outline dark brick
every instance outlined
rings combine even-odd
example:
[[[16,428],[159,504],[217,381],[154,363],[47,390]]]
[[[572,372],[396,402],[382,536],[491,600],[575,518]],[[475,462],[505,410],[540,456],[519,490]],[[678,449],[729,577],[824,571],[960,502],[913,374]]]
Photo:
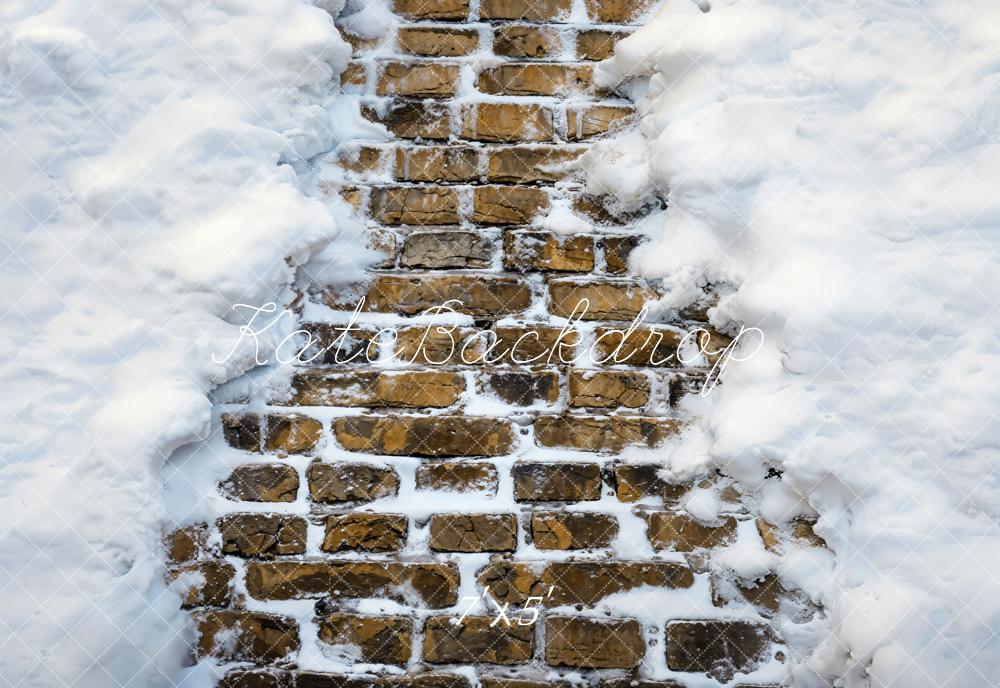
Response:
[[[666,649],[668,667],[674,671],[705,673],[723,683],[730,681],[738,672],[748,673],[754,670],[765,660],[774,641],[774,633],[765,625],[741,621],[676,621],[668,624]]]
[[[496,371],[489,374],[487,378],[490,389],[503,401],[509,404],[520,406],[529,406],[540,402],[550,404],[558,400],[559,390],[559,375],[554,371]]]
[[[434,514],[429,521],[430,543],[431,550],[449,552],[502,552],[515,550],[517,546],[517,523],[515,514]]]
[[[242,661],[260,663],[273,663],[287,658],[299,650],[298,625],[293,618],[253,612],[223,610],[200,613],[196,615],[198,630],[198,655],[205,657],[212,657],[224,662]]]
[[[499,480],[497,468],[490,463],[480,462],[465,462],[446,461],[442,462],[424,463],[416,470],[416,489],[421,490],[435,490],[459,492],[473,492],[480,491],[492,493],[496,492]]]
[[[324,552],[335,553],[344,551],[393,552],[400,550],[406,541],[408,526],[408,517],[397,514],[379,514],[363,512],[327,516],[325,535],[321,548]]]
[[[467,616],[458,624],[454,624],[450,617],[431,617],[425,622],[423,655],[425,661],[432,663],[482,663],[506,665],[521,664],[531,659],[534,649],[534,630],[531,626],[509,625],[501,623],[491,627],[492,618],[485,616]]]
[[[299,475],[293,467],[283,464],[249,464],[235,467],[227,479],[220,484],[220,493],[233,500],[259,502],[291,502],[295,501],[299,485]]]
[[[355,614],[333,613],[320,620],[318,636],[322,642],[335,646],[351,645],[357,648],[358,656],[351,659],[367,663],[386,664],[405,666],[410,658],[411,648],[412,622],[409,618],[394,616],[368,616]]]
[[[640,665],[645,651],[645,643],[639,622],[633,619],[601,620],[582,617],[550,617],[545,620],[545,661],[548,665],[590,669],[630,669]]]
[[[599,463],[538,463],[518,462],[513,465],[512,474],[514,481],[515,500],[520,501],[575,501],[600,499],[602,486]]]
[[[399,478],[394,469],[358,463],[335,462],[331,463],[316,461],[306,469],[311,501],[329,504],[340,504],[350,502],[367,502],[395,495],[399,487]]]
[[[307,522],[299,516],[283,514],[239,513],[227,515],[217,520],[217,527],[220,532],[224,554],[248,557],[271,558],[275,556],[301,554],[305,552],[307,533]]]
[[[531,528],[534,545],[539,549],[550,550],[574,550],[610,547],[617,536],[619,528],[617,520],[609,514],[582,512],[536,512],[531,515]]]

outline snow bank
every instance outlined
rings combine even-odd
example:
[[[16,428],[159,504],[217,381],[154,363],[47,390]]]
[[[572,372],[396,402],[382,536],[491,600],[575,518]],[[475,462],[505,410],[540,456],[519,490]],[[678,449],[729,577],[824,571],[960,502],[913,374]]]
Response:
[[[644,116],[641,133],[609,144],[590,156],[592,189],[622,193],[624,203],[638,203],[644,193],[668,193],[670,208],[650,222],[655,245],[638,257],[638,268],[671,284],[667,305],[684,304],[706,283],[733,285],[713,313],[714,324],[759,326],[767,335],[764,348],[748,361],[731,363],[702,428],[715,460],[750,486],[761,485],[769,465],[784,471],[782,482],[820,514],[818,529],[837,553],[836,572],[813,569],[806,587],[826,607],[830,631],[809,656],[792,656],[797,685],[813,687],[839,677],[845,686],[984,686],[1000,678],[1000,526],[998,346],[1000,265],[1000,145],[1000,6],[990,0],[948,0],[841,2],[833,0],[669,0],[659,14],[597,70],[603,85],[628,81]]]
[[[186,616],[163,584],[161,535],[164,513],[158,468],[172,450],[207,433],[212,407],[205,393],[253,363],[249,349],[219,365],[211,358],[239,333],[232,304],[280,300],[298,265],[335,234],[337,222],[329,209],[300,192],[304,161],[332,147],[332,124],[324,106],[350,54],[327,13],[300,0],[118,0],[114,2],[6,0],[0,7],[0,242],[3,328],[0,334],[0,453],[0,575],[0,672],[8,686],[200,685],[197,673],[184,673]]]

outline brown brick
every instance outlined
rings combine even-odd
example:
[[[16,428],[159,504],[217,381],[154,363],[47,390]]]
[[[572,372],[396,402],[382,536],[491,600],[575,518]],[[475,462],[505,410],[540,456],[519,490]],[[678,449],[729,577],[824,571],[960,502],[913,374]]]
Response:
[[[666,503],[670,504],[674,503],[687,492],[690,486],[673,484],[667,482],[657,475],[662,466],[654,464],[617,464],[614,469],[617,496],[620,502],[634,502],[646,497],[653,497],[661,499]]]
[[[634,22],[646,12],[652,4],[654,0],[586,0],[587,13],[592,21],[600,23],[621,23],[625,24]]]
[[[395,267],[395,260],[397,249],[397,238],[395,233],[388,228],[374,227],[369,229],[365,244],[368,249],[374,253],[381,255],[382,258],[371,264],[371,268],[390,268]]]
[[[269,414],[263,417],[263,451],[268,452],[275,452],[279,454],[302,454],[310,452],[316,447],[322,437],[323,427],[320,422],[312,418],[299,414]]]
[[[171,570],[168,575],[169,582],[182,598],[182,607],[186,609],[201,607],[219,607],[226,606],[230,603],[232,582],[236,572],[233,566],[223,561],[202,561],[185,565]]]
[[[341,85],[348,86],[362,87],[366,85],[367,81],[367,68],[365,62],[355,61],[351,61],[347,65],[344,71],[341,75]]]
[[[469,9],[469,0],[393,0],[393,12],[406,18],[418,20],[459,21],[468,19]]]
[[[173,564],[180,564],[189,562],[199,558],[205,545],[207,534],[207,524],[199,523],[177,529],[168,534],[164,539],[164,543],[167,550],[167,562]]]
[[[630,34],[626,32],[595,29],[579,31],[576,38],[576,55],[578,59],[599,61],[612,57],[616,43]]]
[[[507,270],[529,270],[575,272],[588,272],[594,269],[593,239],[588,236],[558,236],[549,232],[509,231],[504,233],[504,265]]]
[[[456,402],[466,387],[462,375],[442,371],[368,372],[344,373],[315,369],[295,374],[292,380],[293,395],[287,403],[298,406],[329,406],[387,408],[445,408]]]
[[[607,272],[614,274],[620,274],[628,271],[628,262],[632,253],[642,240],[638,237],[632,236],[626,237],[606,237],[601,241],[605,257],[605,263]]]
[[[300,323],[298,327],[308,333],[301,341],[300,349],[302,353],[298,356],[298,360],[303,363],[334,365],[352,363],[361,365],[378,359],[378,330],[369,327],[345,326],[330,323]]]
[[[705,673],[726,684],[739,672],[750,673],[766,660],[774,640],[774,634],[766,625],[743,621],[675,621],[667,624],[667,635],[666,650],[668,667],[674,671]]]
[[[645,367],[678,366],[677,350],[683,337],[675,331],[662,328],[642,327],[629,332],[618,328],[597,328],[594,349],[596,361],[607,365],[624,364]]]
[[[559,280],[550,282],[549,287],[551,302],[551,312],[560,317],[570,317],[577,308],[577,318],[584,320],[603,320],[632,321],[637,317],[644,306],[656,299],[656,293],[650,288],[634,282],[582,281]],[[587,299],[587,307],[585,313],[583,300]]]
[[[522,312],[531,305],[531,291],[529,285],[519,278],[470,275],[425,276],[406,276],[386,275],[374,279],[367,293],[366,310],[376,312],[388,312],[409,315],[415,315],[451,302],[450,307],[458,312],[480,317],[499,316]]]
[[[351,653],[350,660],[367,663],[384,664],[403,666],[409,661],[411,653],[412,622],[409,618],[397,616],[368,616],[356,614],[333,613],[318,621],[318,637],[322,642],[337,646],[349,645],[357,648],[357,653]]]
[[[534,629],[530,626],[522,626],[515,623],[509,625],[502,623],[491,626],[492,618],[487,616],[467,616],[458,624],[452,623],[452,617],[431,617],[425,622],[423,653],[424,660],[430,663],[483,663],[503,665],[523,664],[532,658],[534,650]]]
[[[518,502],[533,501],[583,501],[600,499],[602,485],[599,463],[542,463],[516,462],[512,470],[515,498]]]
[[[583,149],[546,146],[533,146],[528,145],[492,148],[489,153],[487,179],[491,182],[506,183],[516,183],[555,182],[563,179],[569,175],[574,163],[583,152]]]
[[[512,103],[480,103],[466,106],[463,111],[462,136],[467,139],[489,142],[507,143],[529,141],[551,141],[555,133],[552,111],[540,105]]]
[[[299,485],[299,475],[293,467],[285,464],[250,464],[235,467],[227,479],[220,484],[220,492],[230,499],[255,502],[291,502],[295,501]]]
[[[397,44],[400,52],[407,54],[435,57],[450,57],[467,55],[475,51],[479,44],[479,32],[474,29],[464,29],[410,26],[400,28],[397,35]]]
[[[591,88],[593,73],[592,67],[559,63],[555,64],[525,62],[527,63],[508,63],[494,67],[487,68],[480,73],[477,83],[478,91],[492,95],[525,96],[567,96],[572,94],[588,92]]]
[[[639,622],[633,619],[600,620],[582,617],[548,617],[545,622],[545,662],[552,666],[599,669],[630,669],[640,665],[645,651],[645,643]]]
[[[371,107],[362,108],[362,113],[367,119],[381,123],[396,137],[406,139],[420,138],[434,140],[447,140],[451,134],[451,117],[448,104],[422,101],[397,101],[390,104],[383,113]]]
[[[479,362],[484,352],[484,342],[482,337],[475,337],[476,331],[470,328],[454,329],[430,325],[406,328],[398,331],[394,354],[396,359],[406,363],[440,365],[467,365]]]
[[[446,98],[455,95],[459,74],[458,65],[435,62],[426,63],[414,62],[390,62],[383,65],[377,85],[377,95],[384,96],[393,95],[422,98]]]
[[[496,559],[479,573],[478,582],[496,600],[516,606],[526,605],[529,597],[541,597],[541,606],[550,608],[568,605],[583,605],[592,606],[608,596],[641,588],[645,586],[671,589],[691,587],[694,583],[693,571],[687,565],[674,562],[632,562],[568,561],[550,562],[542,568],[533,563]]]
[[[595,452],[621,452],[625,447],[634,446],[655,447],[677,432],[679,425],[678,421],[668,419],[618,416],[600,417],[568,415],[564,416],[539,416],[535,424],[535,440],[540,446],[573,449]]]
[[[629,677],[602,680],[599,685],[599,688],[685,688],[683,684],[670,680],[661,681],[641,680],[635,680]]]
[[[610,547],[618,534],[618,522],[613,516],[606,514],[583,512],[534,512],[531,517],[531,528],[534,545],[539,549],[548,550],[574,550]]]
[[[558,401],[559,391],[559,375],[554,371],[496,371],[489,374],[487,380],[489,387],[496,396],[506,403],[519,406],[530,406],[540,402],[550,404]]]
[[[317,598],[348,599],[386,598],[398,601],[409,600],[434,609],[448,607],[458,603],[459,571],[454,563],[425,563],[334,561],[325,560],[305,562],[252,562],[248,564],[245,580],[248,592],[254,599],[267,600],[312,599]]]
[[[354,676],[306,671],[296,672],[295,688],[472,688],[468,678],[462,675],[442,673],[411,673],[394,675],[368,676],[362,675]]]
[[[474,203],[473,222],[479,224],[500,225],[529,224],[539,212],[547,211],[550,205],[549,196],[544,190],[530,187],[516,186],[479,186],[474,189]]]
[[[288,675],[282,672],[267,670],[256,670],[252,671],[236,670],[228,673],[218,684],[218,688],[289,688]]]
[[[749,603],[757,607],[759,612],[764,616],[770,616],[778,611],[782,597],[786,595],[788,591],[782,586],[780,576],[770,573],[757,580],[747,584],[738,579],[731,581],[722,579],[718,576],[712,576],[712,592],[713,604],[718,607],[725,607],[729,601],[735,600],[741,603]]]
[[[379,222],[392,225],[445,225],[459,222],[459,204],[457,192],[454,188],[440,187],[412,186],[410,187],[382,187],[372,189],[370,211],[373,218]]]
[[[599,225],[614,225],[617,229],[624,225],[634,223],[659,206],[655,203],[648,203],[636,209],[626,209],[617,198],[609,195],[600,195],[580,193],[573,196],[573,211]]]
[[[344,170],[358,174],[370,173],[380,170],[383,166],[383,159],[386,152],[384,148],[372,146],[345,145],[338,148],[337,165]]]
[[[401,549],[406,539],[408,527],[408,520],[406,516],[395,514],[378,514],[363,512],[327,516],[325,534],[321,549],[326,552],[335,553],[344,551],[393,552]]]
[[[404,268],[419,269],[436,269],[459,268],[467,269],[490,268],[496,251],[495,243],[490,237],[478,232],[452,231],[441,231],[437,232],[413,232],[406,237],[400,257],[400,266]]]
[[[493,464],[482,462],[466,462],[444,461],[446,462],[423,463],[417,468],[415,477],[417,490],[433,490],[459,492],[481,492],[496,493],[499,480],[497,468]]]
[[[259,414],[251,413],[240,414],[234,413],[222,413],[220,419],[223,436],[229,446],[245,451],[259,453],[261,449],[261,420]]]
[[[349,502],[367,502],[394,495],[398,492],[399,478],[395,470],[361,463],[350,463],[339,461],[333,463],[316,461],[307,468],[307,476],[311,501],[330,504],[339,504]]]
[[[485,676],[480,678],[482,688],[548,688],[552,686],[558,686],[561,688],[571,688],[571,684],[564,681],[547,681],[509,678],[497,676]]]
[[[493,48],[493,54],[516,58],[543,58],[557,55],[561,50],[561,40],[557,31],[549,27],[543,27],[528,25],[501,25],[496,27],[494,35]]]
[[[559,20],[568,18],[572,3],[571,0],[482,0],[480,11],[480,18],[487,19],[523,20],[525,21],[540,22]]]
[[[481,178],[479,155],[479,149],[468,146],[429,146],[400,148],[396,151],[394,175],[396,179],[411,182],[452,182],[477,181]]]
[[[196,615],[198,630],[198,655],[204,657],[213,657],[224,662],[242,661],[260,663],[273,663],[287,658],[297,652],[300,646],[297,623],[293,618],[254,612],[223,610],[200,613]]]
[[[336,437],[342,446],[349,451],[360,451],[383,455],[398,456],[405,455],[425,457],[473,456],[498,456],[506,454],[514,447],[515,437],[510,422],[501,419],[485,417],[445,416],[378,417],[370,416],[336,418],[334,425]]]
[[[619,131],[632,124],[635,119],[635,110],[630,106],[604,105],[590,105],[579,107],[567,108],[567,139],[571,141],[584,140],[605,134]]]
[[[306,548],[307,526],[306,520],[298,516],[283,514],[249,513],[238,513],[225,516],[217,520],[217,527],[220,532],[223,554],[245,557],[271,558],[277,555],[303,554]]]
[[[703,548],[714,548],[728,544],[736,538],[737,522],[734,517],[724,517],[720,526],[707,526],[685,514],[670,512],[654,512],[647,515],[647,536],[654,549],[684,552],[690,552]]]
[[[492,354],[499,362],[517,364],[569,363],[574,359],[579,341],[579,333],[572,329],[565,331],[559,328],[536,325],[530,326],[499,326],[494,328],[497,344]]]
[[[364,201],[364,190],[356,186],[345,186],[340,189],[339,196],[341,200],[355,210],[360,212]]]
[[[515,514],[434,514],[429,521],[430,543],[431,550],[449,552],[503,552],[516,550],[517,544],[517,523]]]
[[[771,524],[762,518],[757,518],[756,522],[757,528],[766,549],[771,552],[780,555],[785,551],[784,542],[790,540],[801,547],[827,547],[825,540],[814,531],[814,521],[802,519],[796,519],[788,526],[781,528]]]
[[[570,405],[575,407],[594,408],[614,408],[623,407],[635,409],[645,406],[650,400],[651,387],[649,378],[640,373],[623,371],[600,371],[574,370],[570,372],[569,385]]]

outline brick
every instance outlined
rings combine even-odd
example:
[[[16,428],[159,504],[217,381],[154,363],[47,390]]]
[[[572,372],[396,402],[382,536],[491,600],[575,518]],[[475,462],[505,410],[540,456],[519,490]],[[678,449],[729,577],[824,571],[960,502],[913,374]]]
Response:
[[[287,403],[298,406],[328,406],[386,408],[444,408],[454,404],[465,390],[465,379],[459,374],[440,371],[367,372],[345,373],[316,369],[294,374],[292,381],[293,394]]]
[[[458,624],[454,624],[450,617],[428,617],[424,627],[423,659],[430,663],[482,663],[504,665],[522,664],[530,660],[534,651],[534,630],[531,626],[509,625],[502,623],[491,626],[492,618],[487,616],[467,616]]]
[[[397,43],[399,51],[406,54],[434,57],[451,57],[468,55],[476,50],[479,44],[479,32],[474,29],[465,29],[410,26],[400,28],[397,35]]]
[[[477,181],[481,178],[479,149],[468,146],[430,146],[399,148],[396,152],[394,172],[395,179],[411,182],[456,182]]]
[[[377,84],[377,95],[384,96],[392,95],[421,98],[447,98],[455,95],[459,74],[458,65],[435,62],[428,63],[410,62],[390,62],[383,65]]]
[[[720,526],[708,526],[685,514],[670,512],[655,512],[647,514],[647,536],[654,549],[684,552],[691,552],[698,549],[719,547],[730,543],[736,538],[737,522],[734,517],[724,517]]]
[[[545,661],[548,665],[590,669],[632,669],[640,664],[646,651],[640,623],[634,619],[602,620],[581,617],[569,617],[549,616],[545,622]]]
[[[481,19],[506,20],[521,20],[535,22],[542,22],[567,19],[571,8],[572,0],[482,0],[480,15]]]
[[[643,15],[652,4],[653,0],[586,0],[587,13],[592,21],[600,23],[633,23]]]
[[[168,580],[172,588],[176,590],[182,599],[181,608],[189,609],[199,607],[219,607],[226,606],[230,603],[232,583],[235,573],[234,567],[223,561],[202,561],[185,565],[171,570],[168,575]]]
[[[514,186],[479,186],[474,189],[474,200],[473,222],[478,224],[499,225],[529,224],[539,212],[547,211],[550,206],[549,196],[544,190],[530,187]]]
[[[516,606],[524,606],[530,597],[541,597],[541,606],[549,608],[571,605],[594,605],[608,596],[641,588],[645,586],[671,589],[690,588],[694,583],[693,571],[687,565],[674,562],[634,562],[566,561],[551,562],[542,567],[533,563],[495,559],[479,573],[478,582],[484,589],[489,586],[489,595],[498,601]]]
[[[293,467],[285,464],[250,464],[236,467],[220,485],[220,492],[229,499],[256,502],[291,502],[295,501],[299,485],[299,475]]]
[[[316,447],[322,437],[323,427],[320,422],[312,418],[299,414],[268,414],[263,417],[263,451],[268,452],[275,452],[279,454],[302,454],[310,452]]]
[[[173,564],[180,564],[189,562],[199,558],[204,548],[207,535],[207,524],[200,523],[190,525],[174,530],[163,539],[167,552],[167,562]]]
[[[617,499],[622,502],[631,503],[647,497],[652,497],[660,499],[669,504],[674,503],[687,492],[690,486],[673,484],[667,482],[658,476],[658,472],[662,467],[654,464],[617,464],[614,469]]]
[[[261,449],[261,422],[259,414],[246,413],[248,414],[223,413],[220,419],[223,436],[229,446],[245,451],[259,453]]]
[[[617,520],[613,516],[606,514],[583,512],[536,512],[531,515],[531,525],[532,539],[536,548],[544,550],[578,550],[610,547],[617,536],[619,529]]]
[[[498,183],[516,183],[557,182],[570,175],[574,162],[583,154],[583,149],[559,147],[525,145],[527,146],[511,146],[494,148],[489,150],[487,177],[488,181]]]
[[[498,326],[494,328],[496,339],[496,346],[493,354],[499,362],[517,364],[570,363],[576,355],[576,347],[579,343],[579,333],[572,329],[564,331],[560,328],[537,325],[530,326]]]
[[[602,680],[599,685],[600,688],[685,688],[683,684],[670,680],[661,681],[635,680],[628,677]]]
[[[360,212],[364,201],[364,191],[360,187],[354,186],[345,186],[340,189],[338,196],[341,200],[356,211]]]
[[[228,673],[218,684],[218,688],[289,688],[288,675],[283,672],[278,672],[267,670],[257,670],[251,671],[237,670]]]
[[[612,416],[605,417],[566,415],[568,416],[541,416],[536,419],[535,428],[536,443],[541,446],[607,453],[620,451],[631,446],[656,447],[677,432],[680,426],[678,421],[658,418]]]
[[[451,119],[450,110],[447,104],[423,101],[395,101],[381,112],[372,107],[363,108],[362,113],[367,119],[381,123],[396,137],[404,139],[414,139],[447,140],[451,135]]]
[[[642,240],[638,237],[630,236],[624,237],[606,237],[602,239],[602,247],[604,252],[606,271],[612,274],[620,274],[628,272],[628,262],[632,253]]]
[[[381,455],[400,456],[405,455],[425,457],[473,456],[498,456],[506,454],[514,447],[514,433],[509,421],[486,417],[446,416],[387,417],[358,416],[338,418],[334,424],[336,438],[347,451],[362,451]]]
[[[597,328],[593,350],[598,363],[609,365],[620,364],[648,367],[679,366],[677,351],[682,339],[681,335],[675,331],[662,328],[642,327],[630,331],[614,328]]]
[[[198,633],[198,655],[204,657],[212,657],[224,662],[241,661],[259,663],[274,663],[287,658],[297,652],[300,646],[297,624],[293,618],[256,612],[221,610],[196,614]]]
[[[395,233],[390,229],[379,227],[374,227],[369,229],[365,244],[368,249],[374,253],[382,256],[382,259],[372,263],[370,267],[375,268],[390,268],[395,267],[395,259],[397,251],[397,238]]]
[[[568,140],[573,141],[583,140],[619,131],[634,123],[635,117],[635,110],[630,106],[606,105],[590,105],[579,107],[572,107],[567,109],[567,129],[566,136]]]
[[[723,607],[731,600],[740,600],[755,606],[763,616],[770,616],[778,611],[782,598],[787,592],[776,574],[771,573],[764,576],[759,580],[746,584],[739,580],[731,581],[725,581],[716,576],[712,577],[712,590],[713,604],[718,607]]]
[[[602,485],[599,463],[544,463],[516,462],[512,469],[515,499],[520,502],[545,501],[586,501],[600,499]]]
[[[551,303],[550,310],[556,316],[569,318],[577,309],[576,318],[591,321],[598,320],[631,321],[637,318],[642,308],[654,300],[657,295],[652,289],[636,282],[580,281],[561,281],[550,281],[549,288]]]
[[[675,621],[667,625],[666,653],[668,667],[674,671],[705,673],[723,683],[728,683],[738,672],[749,673],[753,671],[765,660],[775,639],[773,633],[766,625],[742,621]]]
[[[331,323],[307,323],[298,326],[308,334],[303,338],[302,353],[298,358],[299,362],[329,365],[354,363],[363,364],[378,359],[378,330],[369,327],[343,326]]]
[[[345,145],[338,149],[337,165],[346,171],[358,174],[370,173],[378,171],[383,167],[384,162],[385,148],[370,146],[359,146]]]
[[[527,25],[502,25],[496,27],[493,42],[493,54],[515,58],[543,58],[557,55],[562,49],[561,40],[558,33],[553,28]]]
[[[785,541],[790,541],[801,547],[827,547],[825,540],[814,531],[814,520],[796,519],[788,526],[780,528],[767,522],[762,518],[757,518],[756,523],[757,529],[767,550],[775,554],[782,555],[785,551]]]
[[[350,660],[368,663],[404,666],[410,658],[411,652],[412,621],[408,617],[392,616],[368,616],[356,614],[332,613],[321,619],[318,624],[318,637],[322,642],[336,646],[350,645],[356,648],[356,653],[350,653]]]
[[[459,571],[454,563],[423,563],[339,561],[323,561],[302,562],[279,561],[275,562],[252,562],[248,564],[245,579],[248,592],[256,600],[320,599],[327,598],[338,600],[353,599],[386,598],[398,601],[409,601],[435,609],[449,607],[458,602]]]
[[[532,680],[485,676],[481,678],[482,688],[549,688],[556,685],[560,688],[572,688],[572,684],[566,681]]]
[[[593,69],[589,66],[570,65],[561,63],[553,64],[525,62],[527,63],[508,63],[484,69],[480,74],[477,83],[478,90],[489,95],[524,96],[564,96],[588,92],[592,87]]]
[[[350,463],[339,461],[333,463],[316,461],[309,466],[307,471],[310,499],[315,502],[330,504],[341,504],[351,502],[368,502],[398,494],[399,478],[394,469],[358,463]]]
[[[430,543],[431,550],[447,552],[501,552],[514,551],[517,546],[517,523],[515,514],[434,514],[429,521]]]
[[[579,31],[576,38],[576,55],[578,59],[598,61],[612,57],[616,43],[630,34],[620,31],[611,31],[596,29]]]
[[[497,468],[493,464],[482,462],[465,462],[443,461],[445,462],[423,463],[417,468],[415,476],[417,489],[459,492],[481,492],[496,493],[499,480]]]
[[[397,360],[408,363],[438,365],[462,365],[478,363],[484,352],[484,343],[482,337],[474,337],[476,331],[470,328],[460,328],[454,329],[429,325],[407,328],[397,331],[397,336],[394,354]]]
[[[349,86],[362,87],[366,85],[367,81],[367,68],[365,62],[351,61],[346,66],[340,77],[342,86]]]
[[[613,225],[617,227],[635,222],[645,216],[657,206],[653,203],[648,203],[636,209],[626,209],[617,198],[609,195],[600,195],[580,193],[573,197],[573,211],[594,223],[601,225]]]
[[[507,403],[518,406],[529,406],[539,403],[551,404],[557,402],[559,395],[559,375],[554,371],[532,370],[534,371],[497,371],[490,373],[487,377],[487,383],[490,389],[498,398]]]
[[[441,673],[425,673],[375,676],[335,674],[331,674],[307,671],[299,671],[295,678],[295,688],[472,688],[468,678],[462,675]]]
[[[393,552],[400,550],[406,541],[408,526],[408,520],[406,516],[395,514],[379,514],[363,512],[327,516],[325,534],[321,549],[326,552],[335,553],[344,551]]]
[[[245,557],[270,558],[275,556],[301,554],[305,553],[307,534],[307,523],[302,517],[284,514],[247,513],[228,514],[217,520],[217,527],[220,532],[223,554]]]
[[[410,187],[381,187],[372,189],[370,205],[371,216],[380,223],[391,225],[440,225],[455,224],[459,222],[459,202],[456,189],[444,187],[412,186]]]
[[[472,275],[418,276],[385,275],[375,278],[367,288],[365,310],[372,312],[384,312],[408,315],[416,315],[428,310],[438,308],[447,302],[454,301],[450,306],[454,311],[480,317],[494,317],[522,312],[531,305],[531,290],[527,282],[519,278]],[[335,300],[343,296],[342,290],[328,290],[328,305],[334,308],[345,305]]]
[[[469,0],[393,0],[393,12],[405,18],[419,20],[460,21],[467,19],[469,14]]]
[[[574,407],[593,408],[616,408],[623,407],[635,409],[645,406],[650,401],[651,387],[649,378],[640,373],[624,371],[600,371],[572,370],[569,377],[569,391],[570,405]]]
[[[509,270],[524,270],[578,272],[588,272],[594,269],[594,259],[593,238],[586,236],[558,236],[549,232],[507,231],[504,235],[504,267]]]
[[[436,269],[459,268],[468,269],[487,268],[491,266],[496,250],[494,241],[481,233],[460,231],[443,231],[439,232],[413,232],[406,237],[400,257],[400,266],[404,268],[419,269]]]
[[[539,105],[514,103],[478,103],[467,106],[463,109],[462,138],[487,142],[503,143],[536,141],[541,142],[553,140],[555,133],[552,113],[550,109]]]

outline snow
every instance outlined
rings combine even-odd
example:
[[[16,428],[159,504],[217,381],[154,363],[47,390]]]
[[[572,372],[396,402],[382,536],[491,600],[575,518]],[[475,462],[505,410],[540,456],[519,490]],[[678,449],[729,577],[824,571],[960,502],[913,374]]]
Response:
[[[760,506],[781,522],[815,510],[818,530],[835,552],[836,564],[794,551],[777,565],[825,608],[826,628],[780,625],[791,645],[794,685],[893,686],[975,687],[994,684],[1000,676],[1000,555],[997,392],[1000,198],[994,186],[1000,171],[997,137],[1000,102],[1000,6],[990,0],[844,3],[831,0],[667,0],[662,10],[597,69],[604,86],[625,81],[642,114],[641,135],[616,139],[588,155],[592,189],[620,193],[628,205],[655,194],[666,195],[670,207],[643,223],[656,242],[636,260],[637,269],[670,285],[664,306],[684,306],[706,284],[730,285],[711,317],[717,327],[759,326],[766,340],[755,356],[729,364],[689,445],[704,446],[712,461],[753,491],[776,482],[767,469],[782,470],[781,489],[766,487]],[[687,458],[675,450],[662,456],[668,473]]]

